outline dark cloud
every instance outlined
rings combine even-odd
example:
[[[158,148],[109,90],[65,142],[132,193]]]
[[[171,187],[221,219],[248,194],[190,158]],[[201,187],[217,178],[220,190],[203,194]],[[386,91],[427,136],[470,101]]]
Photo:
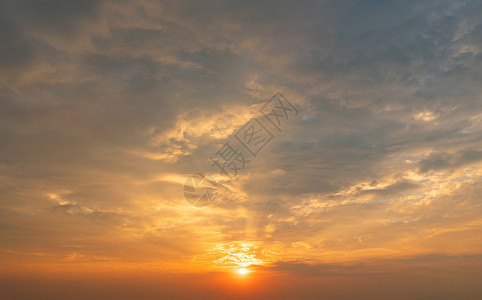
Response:
[[[446,170],[453,171],[459,168],[473,164],[478,162],[482,160],[482,152],[475,150],[461,150],[456,153],[452,154],[444,153],[438,153],[432,154],[427,158],[419,162],[419,171],[422,172],[437,171],[441,171]]]
[[[96,1],[58,1],[54,0],[36,1],[23,0],[21,1],[1,1],[0,6],[0,39],[2,42],[0,49],[0,65],[4,68],[14,69],[23,68],[32,64],[40,59],[42,55],[38,52],[37,45],[39,41],[32,37],[32,31],[38,31],[49,33],[58,34],[67,39],[75,34],[80,29],[80,22],[87,20],[92,20],[95,16],[100,2]]]
[[[400,195],[401,193],[411,191],[422,188],[423,187],[419,184],[413,182],[405,181],[400,181],[402,182],[398,182],[386,187],[378,189],[373,189],[362,191],[361,190],[360,194],[367,194],[377,196],[389,196]]]
[[[448,264],[458,263],[462,265],[475,264],[477,265],[481,263],[481,259],[480,255],[464,255],[458,256],[436,255],[420,255],[418,256],[408,257],[392,260],[380,260],[375,265],[366,263],[347,263],[341,266],[338,264],[310,264],[303,262],[292,261],[284,262],[280,262],[265,268],[289,273],[304,277],[311,277],[340,276],[359,277],[368,275],[381,276],[387,276],[400,275],[405,271],[416,273],[422,271],[416,266],[420,263],[425,263],[433,266],[442,267]],[[389,265],[392,268],[385,268]]]
[[[72,1],[50,0],[33,1],[31,0],[22,0],[18,1],[2,1],[3,8],[2,13],[3,18],[7,19],[18,27],[24,30],[33,29],[37,29],[49,31],[66,35],[74,33],[79,25],[78,22],[84,19],[90,19],[94,18],[98,10],[99,5],[101,5],[102,1]]]

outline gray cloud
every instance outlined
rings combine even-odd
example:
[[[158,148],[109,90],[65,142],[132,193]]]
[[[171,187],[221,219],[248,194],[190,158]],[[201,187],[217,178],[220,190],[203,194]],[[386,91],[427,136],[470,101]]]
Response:
[[[482,160],[482,152],[475,150],[461,150],[454,154],[440,153],[436,153],[431,155],[426,159],[419,162],[420,166],[419,168],[420,172],[438,171],[445,170],[453,170],[476,163]]]

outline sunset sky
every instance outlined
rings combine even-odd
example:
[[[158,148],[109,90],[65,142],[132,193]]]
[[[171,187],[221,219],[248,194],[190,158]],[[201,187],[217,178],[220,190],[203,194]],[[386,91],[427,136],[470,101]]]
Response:
[[[0,0],[0,299],[415,299],[482,299],[482,31],[482,1],[442,0],[245,1],[63,0]],[[244,154],[249,161],[243,170],[230,178],[219,173],[212,161],[224,144],[255,117],[261,118],[263,105],[280,92],[298,111],[278,130],[265,122],[273,137],[255,157]],[[184,197],[184,183],[194,173],[208,174],[218,188],[212,204],[202,207],[192,206]]]

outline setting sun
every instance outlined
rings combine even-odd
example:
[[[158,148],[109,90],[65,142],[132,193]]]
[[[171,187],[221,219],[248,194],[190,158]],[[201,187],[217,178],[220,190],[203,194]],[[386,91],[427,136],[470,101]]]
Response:
[[[237,273],[240,275],[245,275],[249,273],[249,271],[245,268],[239,268],[241,269],[237,269]]]

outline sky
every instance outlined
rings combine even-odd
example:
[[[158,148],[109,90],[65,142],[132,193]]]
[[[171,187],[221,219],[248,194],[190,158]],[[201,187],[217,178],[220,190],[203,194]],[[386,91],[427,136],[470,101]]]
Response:
[[[476,299],[482,295],[482,3],[474,0],[406,1],[385,0],[261,1],[47,0],[0,0],[0,291],[2,299],[442,299]],[[210,205],[193,206],[185,197],[185,183],[198,173],[216,188]],[[237,139],[257,119],[270,134],[254,157]],[[222,174],[218,159],[228,145],[245,161],[237,174]],[[275,103],[286,105],[280,131],[264,109]]]

